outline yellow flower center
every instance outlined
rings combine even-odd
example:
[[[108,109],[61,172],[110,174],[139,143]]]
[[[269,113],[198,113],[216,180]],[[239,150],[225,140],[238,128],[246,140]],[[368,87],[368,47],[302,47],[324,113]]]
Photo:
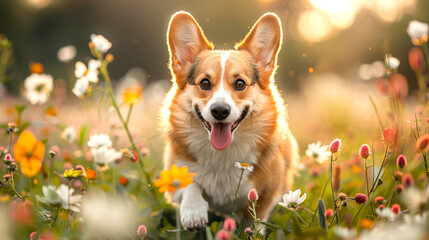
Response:
[[[250,166],[246,163],[241,163],[240,165],[243,167],[248,167]]]

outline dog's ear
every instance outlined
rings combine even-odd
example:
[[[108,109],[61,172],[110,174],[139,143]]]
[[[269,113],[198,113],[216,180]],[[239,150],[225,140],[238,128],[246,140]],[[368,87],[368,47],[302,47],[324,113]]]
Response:
[[[188,12],[180,11],[173,15],[170,21],[167,33],[167,42],[170,54],[170,66],[176,78],[179,87],[183,86],[186,82],[186,73],[195,58],[201,51],[213,49],[213,45],[206,38],[202,30],[194,18]]]
[[[234,46],[236,50],[244,50],[250,52],[259,70],[260,74],[261,80],[266,82],[262,85],[267,85],[271,76],[276,67],[277,57],[282,41],[282,32],[280,20],[275,13],[266,13],[257,21],[250,31],[242,41]]]

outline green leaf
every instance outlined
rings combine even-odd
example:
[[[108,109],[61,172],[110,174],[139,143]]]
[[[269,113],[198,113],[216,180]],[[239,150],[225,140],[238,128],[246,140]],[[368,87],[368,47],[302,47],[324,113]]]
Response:
[[[327,224],[325,216],[326,208],[323,199],[320,198],[318,202],[318,213],[319,223],[322,228],[326,230],[327,230]]]
[[[210,229],[214,235],[218,230],[219,226],[219,222],[215,221],[210,225]]]
[[[30,122],[25,122],[21,124],[22,125],[18,127],[19,129],[19,133],[20,133],[26,129],[30,124]]]
[[[8,76],[4,76],[0,83],[2,83],[3,84],[8,82],[9,80],[10,82],[10,77]]]
[[[83,125],[81,129],[79,135],[78,145],[81,147],[83,147],[87,138],[88,132],[88,127],[87,125]]]
[[[22,113],[26,108],[26,106],[24,105],[15,105],[15,110],[17,111],[18,115],[22,114]]]
[[[210,229],[207,225],[206,228],[206,239],[209,240],[214,240],[213,233],[212,235],[211,227]]]
[[[274,231],[275,231],[282,228],[281,226],[268,222],[259,221],[261,222],[258,222],[266,226]]]

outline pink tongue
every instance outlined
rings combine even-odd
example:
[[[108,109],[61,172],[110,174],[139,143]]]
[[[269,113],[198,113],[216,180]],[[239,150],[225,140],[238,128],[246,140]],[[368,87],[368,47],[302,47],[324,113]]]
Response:
[[[226,123],[228,124],[220,123],[212,123],[211,126],[211,133],[210,137],[211,143],[214,148],[218,150],[223,150],[227,148],[231,142],[231,137],[232,139],[231,132],[231,128],[233,124],[234,123]]]

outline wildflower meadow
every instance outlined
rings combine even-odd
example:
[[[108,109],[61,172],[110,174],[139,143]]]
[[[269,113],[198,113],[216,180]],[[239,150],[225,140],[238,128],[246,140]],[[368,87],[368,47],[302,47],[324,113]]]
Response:
[[[33,240],[76,239],[342,239],[428,239],[429,233],[429,131],[429,80],[428,23],[410,20],[406,26],[394,27],[409,37],[408,59],[400,60],[389,49],[372,64],[363,64],[353,75],[364,75],[365,80],[352,87],[327,75],[316,80],[298,94],[282,92],[288,103],[291,129],[298,141],[300,152],[300,161],[294,177],[293,188],[283,194],[266,221],[258,218],[257,207],[260,194],[253,188],[248,193],[249,213],[252,218],[252,225],[244,226],[235,213],[235,203],[242,179],[235,183],[234,203],[230,215],[210,211],[207,226],[195,232],[185,230],[181,225],[178,205],[170,201],[167,195],[192,183],[195,174],[186,167],[173,166],[163,171],[163,141],[158,120],[159,108],[169,86],[169,81],[146,83],[138,79],[148,75],[132,69],[121,79],[112,78],[114,66],[119,61],[114,53],[115,43],[102,34],[94,33],[87,36],[88,48],[78,49],[71,43],[58,49],[56,58],[64,67],[60,77],[49,73],[50,67],[41,61],[30,61],[22,81],[14,84],[20,86],[18,91],[9,90],[7,83],[16,75],[12,60],[15,44],[5,35],[0,35],[0,135],[0,239],[29,239]],[[234,162],[230,167],[240,173],[253,172],[255,166],[242,162]],[[412,79],[399,70],[401,65],[411,69]],[[303,70],[308,74],[316,74],[312,68]],[[158,51],[168,52],[166,47]]]

